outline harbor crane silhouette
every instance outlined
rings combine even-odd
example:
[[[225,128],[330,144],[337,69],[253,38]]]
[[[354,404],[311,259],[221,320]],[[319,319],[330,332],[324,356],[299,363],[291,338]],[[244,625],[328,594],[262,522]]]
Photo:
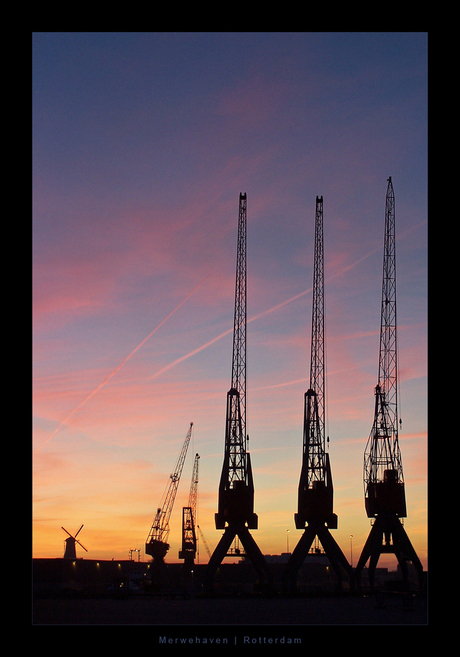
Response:
[[[396,294],[395,213],[395,198],[391,176],[388,180],[386,196],[382,294],[381,303],[380,340],[378,382],[375,388],[374,420],[364,454],[364,480],[365,508],[372,525],[370,532],[357,564],[355,573],[358,586],[364,565],[369,561],[369,584],[373,589],[376,565],[382,553],[394,553],[402,570],[404,586],[408,586],[408,563],[412,562],[417,571],[420,589],[422,585],[423,568],[405,530],[401,519],[407,516],[404,479],[398,432],[398,372]]]
[[[207,565],[206,578],[206,587],[211,589],[214,575],[223,558],[234,555],[229,550],[234,539],[239,539],[245,550],[245,554],[253,564],[258,574],[261,586],[268,586],[271,581],[271,573],[261,552],[249,530],[258,528],[258,517],[254,510],[254,487],[250,455],[248,451],[248,439],[246,423],[246,342],[247,306],[247,193],[240,193],[239,200],[235,297],[231,389],[227,393],[224,458],[218,494],[218,511],[215,515],[215,526],[224,532]]]
[[[186,456],[192,433],[193,422],[191,422],[176,465],[174,470],[170,477],[170,483],[155,516],[146,542],[145,549],[146,554],[153,556],[154,566],[160,566],[164,563],[164,559],[170,547],[168,540],[170,529],[169,523],[183,468]]]
[[[182,509],[182,548],[179,552],[179,558],[184,560],[184,569],[189,573],[193,568],[197,550],[197,540],[196,529],[197,523],[196,519],[197,493],[199,470],[199,461],[200,457],[197,452],[194,459],[188,505]]]
[[[352,583],[352,570],[340,547],[330,533],[330,529],[336,529],[338,525],[337,515],[333,511],[333,486],[329,454],[326,450],[325,423],[326,402],[325,395],[325,330],[324,273],[323,198],[316,196],[312,322],[310,374],[310,385],[304,397],[303,452],[300,479],[298,489],[298,510],[294,517],[296,528],[304,531],[289,559],[283,575],[283,588],[288,592],[295,591],[298,572],[304,561],[314,540],[319,540],[336,574],[338,587],[342,587],[342,568],[347,572]]]

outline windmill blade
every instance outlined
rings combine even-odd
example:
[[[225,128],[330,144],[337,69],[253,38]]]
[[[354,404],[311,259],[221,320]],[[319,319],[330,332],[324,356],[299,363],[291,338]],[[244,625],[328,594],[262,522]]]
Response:
[[[62,528],[68,535],[69,536],[72,538],[74,538],[65,528],[61,526],[61,530]]]
[[[76,538],[80,532],[84,525],[82,524],[78,531],[76,532],[75,537]]]
[[[76,539],[75,538],[76,544],[77,542],[79,546],[80,544],[80,548],[81,547],[87,552],[89,551]]]

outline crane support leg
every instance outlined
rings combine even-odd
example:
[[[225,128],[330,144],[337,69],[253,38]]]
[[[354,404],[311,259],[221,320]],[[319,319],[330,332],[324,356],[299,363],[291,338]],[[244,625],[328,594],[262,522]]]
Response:
[[[329,531],[328,528],[324,526],[317,531],[318,537],[335,571],[337,577],[338,587],[342,588],[342,568],[348,573],[349,577],[350,588],[354,589],[354,580],[353,571],[345,556],[337,543]]]
[[[308,525],[293,552],[289,560],[283,575],[283,590],[287,593],[293,593],[296,589],[296,582],[298,573],[307,555],[316,536],[317,536],[337,576],[337,585],[340,590],[342,587],[342,568],[349,574],[350,588],[353,588],[354,584],[353,571],[341,549],[332,536],[328,528],[322,522],[312,523]]]
[[[212,592],[213,578],[217,569],[227,555],[230,547],[235,537],[238,536],[245,550],[247,557],[249,557],[259,576],[261,583],[266,586],[270,586],[272,579],[272,575],[260,550],[245,524],[232,524],[227,526],[220,540],[213,553],[206,570],[206,579],[205,584],[207,592]]]
[[[212,579],[217,569],[222,562],[228,551],[237,532],[235,527],[227,527],[218,544],[214,550],[206,568],[206,585],[208,589],[212,588]]]
[[[239,537],[247,555],[253,564],[260,578],[261,584],[268,586],[270,586],[272,582],[272,574],[268,567],[260,549],[246,526],[243,526],[238,532]]]
[[[408,562],[412,562],[417,571],[419,588],[423,590],[423,567],[399,518],[395,516],[386,517],[381,516],[376,518],[357,564],[355,574],[357,586],[361,585],[361,572],[369,559],[369,566],[368,575],[370,588],[374,590],[375,578],[375,570],[379,559],[382,553],[394,553],[402,570],[404,586],[408,587]]]
[[[310,549],[315,537],[315,532],[309,525],[305,530],[292,553],[285,570],[283,574],[283,588],[286,593],[293,593],[296,589],[296,582],[298,573]]]

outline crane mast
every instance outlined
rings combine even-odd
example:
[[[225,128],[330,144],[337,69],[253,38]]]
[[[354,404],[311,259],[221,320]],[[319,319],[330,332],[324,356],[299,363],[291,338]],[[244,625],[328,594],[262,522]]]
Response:
[[[329,456],[325,444],[325,323],[324,300],[324,242],[323,219],[323,197],[316,196],[312,320],[310,374],[310,386],[304,396],[303,446],[302,463],[298,492],[298,511],[294,516],[296,528],[305,530],[289,559],[284,575],[284,588],[295,591],[297,574],[315,538],[319,539],[336,573],[339,587],[342,583],[342,567],[348,572],[352,582],[352,571],[340,548],[328,530],[337,528],[337,516],[333,511],[333,487]]]
[[[246,336],[247,312],[247,193],[240,193],[239,201],[234,319],[231,387],[227,394],[224,458],[219,487],[218,502],[218,511],[215,515],[215,528],[225,530],[223,535],[212,555],[207,567],[207,584],[211,587],[213,576],[223,558],[229,554],[228,550],[234,538],[239,537],[249,557],[262,577],[267,581],[270,576],[265,560],[249,531],[258,527],[258,518],[254,511],[254,488],[250,455],[247,450],[246,405]]]
[[[369,582],[373,589],[375,569],[381,553],[391,553],[395,554],[401,567],[404,583],[408,586],[408,574],[407,563],[411,560],[417,571],[420,585],[422,585],[423,567],[409,539],[400,519],[407,516],[403,472],[398,433],[398,410],[397,399],[398,383],[396,293],[395,207],[395,196],[391,177],[389,176],[386,195],[384,244],[380,331],[378,383],[375,388],[374,419],[364,455],[364,476],[365,508],[368,517],[372,519],[372,528],[365,544],[356,568],[356,576],[359,584],[362,569],[369,559]]]
[[[147,539],[145,549],[146,553],[153,557],[154,561],[162,562],[169,548],[168,539],[170,530],[169,523],[185,460],[192,433],[193,422],[191,422],[175,468],[173,472],[170,476],[170,482],[160,507],[158,508]]]
[[[199,461],[200,457],[197,453],[194,460],[188,505],[182,509],[182,548],[179,554],[179,558],[184,559],[186,566],[193,566],[197,548],[196,525],[196,516],[197,496]]]

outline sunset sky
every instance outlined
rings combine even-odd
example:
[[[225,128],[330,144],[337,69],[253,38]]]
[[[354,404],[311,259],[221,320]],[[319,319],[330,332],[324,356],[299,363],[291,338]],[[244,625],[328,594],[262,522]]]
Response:
[[[303,396],[309,384],[315,197],[324,198],[327,420],[338,529],[332,532],[348,559],[356,563],[371,526],[364,509],[363,454],[372,424],[378,361],[385,197],[389,175],[395,191],[401,444],[408,513],[404,526],[425,568],[427,563],[427,34],[416,33],[34,33],[33,44],[33,557],[62,557],[65,536],[61,526],[73,533],[84,523],[79,539],[89,552],[77,548],[77,556],[98,559],[127,559],[131,549],[142,549],[191,422],[194,429],[172,517],[168,562],[178,561],[182,506],[187,504],[194,453],[200,453],[198,522],[212,551],[222,534],[213,525],[223,458],[226,397],[231,381],[232,335],[239,193],[247,193],[248,240],[247,419],[259,528],[252,534],[265,555],[292,550],[302,534],[294,526],[302,448]],[[396,569],[396,557],[387,555],[378,564]],[[208,560],[201,544],[200,564]]]

